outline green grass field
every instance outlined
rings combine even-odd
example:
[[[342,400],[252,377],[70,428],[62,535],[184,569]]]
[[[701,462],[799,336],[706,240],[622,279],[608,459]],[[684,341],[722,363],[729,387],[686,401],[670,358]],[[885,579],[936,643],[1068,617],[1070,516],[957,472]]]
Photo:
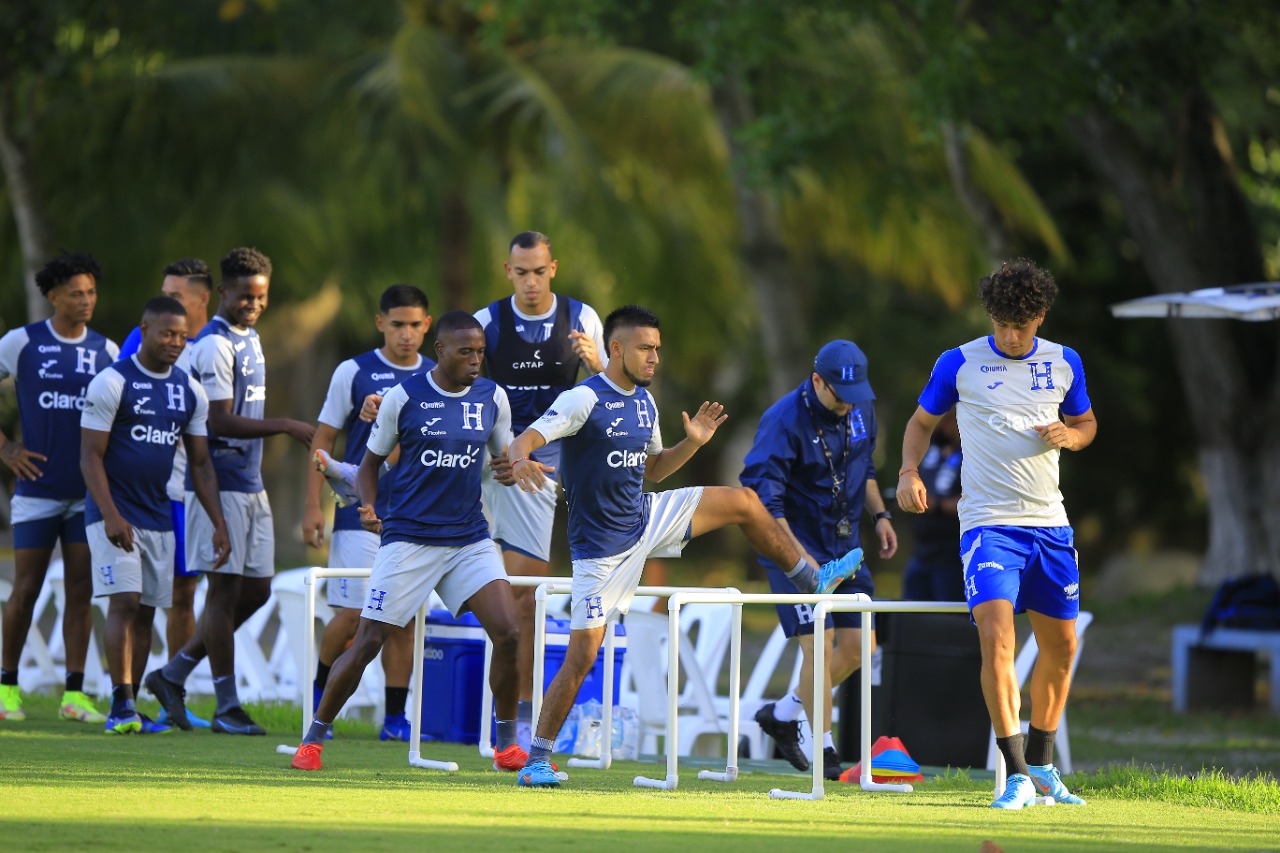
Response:
[[[253,709],[270,732],[266,738],[230,737],[202,731],[145,737],[104,735],[98,728],[56,721],[53,699],[31,696],[25,723],[0,722],[0,850],[10,851],[187,850],[209,851],[556,850],[587,844],[591,850],[692,850],[698,853],[795,850],[976,850],[988,839],[1007,851],[1226,850],[1280,849],[1280,789],[1271,778],[1235,780],[1214,774],[1194,780],[1126,767],[1073,776],[1067,781],[1090,801],[1088,807],[1040,807],[1009,814],[989,810],[991,781],[970,781],[963,773],[920,785],[913,794],[866,794],[849,785],[833,784],[822,802],[772,801],[766,795],[771,787],[807,789],[807,778],[774,761],[729,785],[697,780],[695,767],[682,768],[679,791],[634,789],[634,775],[662,776],[658,764],[626,762],[607,771],[573,770],[564,788],[549,791],[517,790],[513,774],[496,774],[470,746],[424,744],[424,755],[456,760],[462,769],[452,774],[408,768],[405,744],[379,743],[368,725],[341,722],[338,736],[326,749],[326,769],[315,774],[292,771],[276,744],[295,743],[301,715],[293,708]]]

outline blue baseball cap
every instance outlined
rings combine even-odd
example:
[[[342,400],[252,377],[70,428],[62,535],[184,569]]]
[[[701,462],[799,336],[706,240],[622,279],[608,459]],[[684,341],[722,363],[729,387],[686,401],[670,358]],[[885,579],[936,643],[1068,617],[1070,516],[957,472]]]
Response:
[[[814,369],[825,382],[832,387],[841,400],[846,403],[856,403],[876,399],[868,378],[868,365],[866,356],[856,344],[847,340],[835,340],[821,347],[814,361]]]

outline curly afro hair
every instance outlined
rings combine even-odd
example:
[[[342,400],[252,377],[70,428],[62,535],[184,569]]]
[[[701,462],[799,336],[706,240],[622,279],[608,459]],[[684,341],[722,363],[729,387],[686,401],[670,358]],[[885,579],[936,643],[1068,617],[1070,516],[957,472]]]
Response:
[[[35,276],[36,283],[41,293],[47,296],[52,289],[65,283],[77,275],[86,274],[92,276],[96,282],[102,279],[102,271],[95,257],[88,253],[65,253],[47,263]]]
[[[1002,262],[999,268],[981,279],[979,286],[979,295],[987,314],[994,320],[1015,324],[1026,323],[1046,313],[1052,305],[1058,293],[1058,288],[1052,274],[1024,257]]]
[[[241,247],[233,249],[221,260],[220,265],[222,280],[226,282],[234,279],[252,277],[261,275],[269,278],[272,274],[272,265],[270,259],[264,254],[254,248]]]

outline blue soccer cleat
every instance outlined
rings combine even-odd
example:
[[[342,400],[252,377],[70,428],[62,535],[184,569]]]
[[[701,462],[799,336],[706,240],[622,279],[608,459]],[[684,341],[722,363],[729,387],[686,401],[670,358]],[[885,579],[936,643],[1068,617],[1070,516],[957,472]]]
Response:
[[[519,787],[556,788],[560,787],[560,778],[550,762],[544,759],[543,760],[531,761],[518,772],[517,783]]]
[[[1058,770],[1053,764],[1040,766],[1036,765],[1028,765],[1031,781],[1042,795],[1052,797],[1057,804],[1085,805],[1086,801],[1070,792],[1062,781]]]
[[[398,715],[386,715],[379,736],[380,741],[396,741],[407,742],[411,739],[412,729],[411,723],[403,713]],[[424,733],[420,733],[420,741],[426,741],[432,739]]]
[[[173,730],[171,726],[153,720],[145,714],[138,713],[141,723],[141,727],[139,733],[144,735],[153,734],[162,734],[169,733]]]
[[[129,734],[138,733],[143,729],[143,724],[139,715],[133,711],[119,716],[109,715],[105,718],[104,731],[108,734]]]
[[[209,728],[211,723],[195,714],[191,709],[187,708],[187,719],[191,726],[197,728]],[[157,717],[155,722],[159,724],[172,727],[173,725],[169,719],[167,710],[162,707]]]
[[[1018,810],[1035,804],[1036,788],[1028,776],[1020,774],[1013,774],[1007,777],[1005,792],[992,803],[991,808],[1010,810]]]
[[[837,587],[846,580],[854,577],[863,564],[863,550],[859,547],[850,551],[842,557],[824,564],[819,570],[816,594],[828,594],[834,592]]]

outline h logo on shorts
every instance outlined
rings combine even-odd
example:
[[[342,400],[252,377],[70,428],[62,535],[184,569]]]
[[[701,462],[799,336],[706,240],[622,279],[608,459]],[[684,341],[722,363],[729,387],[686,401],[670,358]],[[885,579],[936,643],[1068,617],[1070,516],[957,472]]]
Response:
[[[807,604],[797,604],[795,606],[797,617],[799,624],[811,624],[814,622],[812,606]]]
[[[113,565],[107,565],[103,566],[98,567],[105,585],[114,585],[113,569]]]
[[[605,615],[601,596],[590,596],[584,600],[586,611],[586,618],[590,620],[598,618],[603,618]]]
[[[1052,362],[1044,362],[1042,371],[1037,369],[1040,363],[1029,363],[1032,380],[1031,390],[1041,390],[1040,380],[1043,379],[1045,382],[1044,390],[1054,390],[1054,384],[1052,374]]]
[[[483,430],[483,425],[482,412],[484,404],[480,403],[462,402],[463,416],[462,428],[472,430]]]
[[[383,605],[387,592],[386,590],[379,590],[370,588],[369,595],[369,602],[365,609],[381,612],[384,610]]]

